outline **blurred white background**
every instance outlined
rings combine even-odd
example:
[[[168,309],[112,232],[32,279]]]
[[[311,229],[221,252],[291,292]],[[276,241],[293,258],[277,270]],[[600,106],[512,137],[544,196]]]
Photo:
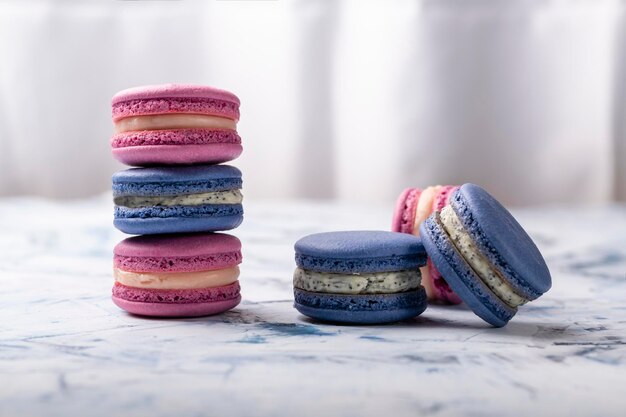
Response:
[[[624,123],[626,96],[626,32],[623,2],[604,0],[421,0],[412,0],[142,1],[0,0],[0,195],[31,194],[53,197],[81,197],[109,190],[111,173],[122,168],[110,155],[110,98],[116,91],[136,85],[176,82],[207,84],[231,90],[242,99],[242,117],[238,128],[244,141],[244,155],[233,163],[244,171],[245,196],[271,198],[306,197],[380,202],[391,201],[407,186],[471,182],[480,183],[510,205],[563,202],[596,203],[626,199],[626,127]]]

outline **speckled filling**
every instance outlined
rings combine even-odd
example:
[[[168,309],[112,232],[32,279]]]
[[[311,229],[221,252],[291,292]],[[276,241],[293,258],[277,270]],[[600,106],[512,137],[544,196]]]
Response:
[[[185,206],[194,206],[208,204],[241,204],[243,197],[240,190],[231,190],[227,191],[223,191],[183,195],[177,196],[123,196],[114,198],[114,205],[132,208],[136,208],[150,206],[174,206],[178,205]]]
[[[487,286],[503,301],[510,306],[514,308],[529,301],[515,293],[511,286],[505,281],[497,269],[482,255],[461,223],[460,220],[450,205],[448,205],[440,212],[440,219],[444,230],[448,235],[452,243],[470,266]]]
[[[387,272],[356,274],[340,274],[316,272],[300,268],[296,268],[293,278],[293,287],[312,292],[343,294],[385,294],[402,292],[418,288],[420,287],[421,276],[419,270],[410,270]]]

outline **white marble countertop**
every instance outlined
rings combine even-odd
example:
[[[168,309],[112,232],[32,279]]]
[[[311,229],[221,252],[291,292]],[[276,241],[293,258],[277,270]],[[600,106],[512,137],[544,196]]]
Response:
[[[392,207],[298,202],[246,203],[246,217],[243,226],[233,232],[245,245],[241,279],[244,300],[237,309],[219,316],[193,319],[148,319],[130,316],[110,302],[112,246],[125,236],[111,227],[112,208],[107,196],[82,201],[62,202],[21,198],[0,200],[0,416],[306,416],[332,415],[353,416],[455,415],[474,416],[624,416],[626,396],[626,206],[567,210],[556,208],[519,210],[514,213],[540,246],[553,274],[553,290],[526,307],[503,329],[490,328],[464,307],[430,306],[421,317],[406,323],[381,326],[339,326],[312,322],[292,308],[291,275],[294,268],[292,245],[297,238],[312,232],[347,229],[388,229]]]

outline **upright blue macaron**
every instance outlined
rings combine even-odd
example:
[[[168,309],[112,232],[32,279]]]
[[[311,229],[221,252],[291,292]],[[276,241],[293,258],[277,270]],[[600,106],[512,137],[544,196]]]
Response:
[[[145,234],[201,232],[229,230],[238,226],[243,221],[243,211],[240,191],[242,184],[241,172],[237,168],[226,165],[195,165],[191,166],[136,168],[118,172],[112,176],[114,203],[114,225],[121,231],[131,234]]]
[[[452,196],[449,208],[434,213],[420,226],[420,235],[429,256],[456,294],[481,318],[496,327],[504,326],[516,314],[519,305],[537,298],[551,288],[551,276],[544,259],[533,241],[511,214],[492,196],[480,186],[473,184],[465,184]],[[450,218],[456,218],[451,223]]]
[[[426,293],[419,282],[419,267],[426,263],[426,254],[420,239],[410,235],[383,231],[348,231],[313,234],[301,239],[295,243],[295,259],[297,267],[316,276],[334,280],[335,283],[360,277],[367,277],[372,280],[381,282],[386,279],[390,282],[395,280],[390,273],[401,271],[409,271],[417,280],[409,290],[396,292],[382,291],[378,293],[343,293],[339,290],[334,290],[332,285],[327,286],[324,291],[311,291],[297,286],[299,282],[294,278],[294,286],[295,308],[303,314],[313,318],[334,322],[362,324],[388,323],[411,318],[420,314],[425,310],[427,303]],[[393,281],[390,285],[398,284]]]

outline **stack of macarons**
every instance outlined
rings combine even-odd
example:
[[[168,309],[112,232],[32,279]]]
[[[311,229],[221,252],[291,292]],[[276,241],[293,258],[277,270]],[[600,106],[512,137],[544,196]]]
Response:
[[[113,301],[124,310],[138,315],[183,317],[213,314],[228,310],[240,303],[238,265],[241,261],[241,244],[236,237],[216,232],[235,229],[243,220],[241,172],[235,167],[220,164],[237,158],[242,152],[241,140],[235,127],[239,119],[239,99],[230,92],[206,86],[175,84],[167,84],[127,89],[115,94],[112,100],[112,115],[115,132],[111,139],[112,155],[121,162],[136,167],[118,172],[112,176],[114,204],[114,226],[126,234],[140,235],[120,242],[114,249],[114,274]]]

